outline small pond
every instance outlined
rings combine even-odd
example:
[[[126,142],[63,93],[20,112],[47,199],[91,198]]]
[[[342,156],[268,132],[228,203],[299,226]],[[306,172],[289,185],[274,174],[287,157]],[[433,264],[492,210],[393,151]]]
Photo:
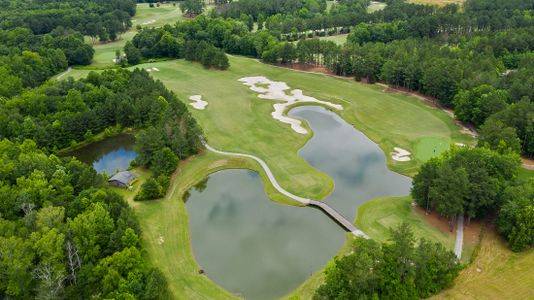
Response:
[[[93,166],[94,169],[99,173],[105,172],[109,175],[116,173],[117,170],[126,170],[129,166],[130,162],[136,158],[136,152],[134,151],[135,137],[130,134],[120,134],[115,136],[107,138],[101,141],[95,142],[83,147],[74,150],[65,154],[65,156],[73,156],[83,162]]]
[[[193,251],[196,259],[209,278],[229,291],[249,299],[276,299],[292,291],[313,273],[318,271],[339,251],[345,240],[345,231],[318,209],[286,206],[270,201],[265,192],[261,179],[257,173],[245,170],[225,170],[211,175],[203,188],[191,190],[187,202]],[[374,197],[404,195],[409,193],[412,179],[387,170],[385,153],[377,145],[334,113],[317,106],[305,106],[292,109],[290,115],[307,120],[315,134],[299,152],[310,164],[328,174],[335,182],[334,191],[324,200],[350,220],[354,220],[358,206]]]

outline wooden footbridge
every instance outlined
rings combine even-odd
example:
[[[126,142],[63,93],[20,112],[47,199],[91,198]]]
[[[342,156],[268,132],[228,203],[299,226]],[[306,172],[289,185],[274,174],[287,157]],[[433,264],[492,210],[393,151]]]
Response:
[[[346,230],[356,236],[368,239],[367,235],[357,228],[341,214],[324,202],[318,201],[297,196],[287,191],[280,186],[267,164],[261,159],[252,155],[242,153],[226,152],[217,150],[210,146],[204,141],[203,142],[204,146],[210,151],[223,155],[243,157],[252,159],[258,162],[262,167],[266,173],[271,183],[278,192],[294,200],[307,206],[313,206],[319,208]]]

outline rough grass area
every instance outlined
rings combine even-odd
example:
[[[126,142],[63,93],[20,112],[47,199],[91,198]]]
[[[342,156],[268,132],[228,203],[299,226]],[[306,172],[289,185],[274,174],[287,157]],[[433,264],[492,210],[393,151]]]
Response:
[[[481,247],[477,257],[469,267],[462,271],[460,275],[455,281],[454,287],[445,291],[433,298],[434,299],[533,299],[534,291],[534,249],[520,253],[514,253],[509,250],[502,239],[497,235],[493,229],[487,230],[481,243]]]

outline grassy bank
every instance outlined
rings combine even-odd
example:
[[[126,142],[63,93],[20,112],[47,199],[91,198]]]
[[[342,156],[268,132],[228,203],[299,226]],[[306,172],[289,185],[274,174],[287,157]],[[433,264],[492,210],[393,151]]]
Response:
[[[432,299],[527,299],[532,299],[534,292],[534,286],[531,281],[534,277],[534,249],[519,253],[515,253],[509,250],[504,242],[496,233],[493,229],[488,229],[481,243],[481,247],[477,257],[469,267],[462,271],[459,277],[455,280],[455,284],[452,288],[444,291]]]

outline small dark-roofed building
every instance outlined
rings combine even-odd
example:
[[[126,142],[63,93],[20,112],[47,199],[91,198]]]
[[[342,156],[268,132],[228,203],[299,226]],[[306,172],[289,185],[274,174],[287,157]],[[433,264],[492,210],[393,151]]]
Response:
[[[138,175],[134,173],[127,171],[122,171],[117,173],[112,177],[108,180],[108,182],[111,186],[127,188],[132,181],[136,178],[138,177]]]

